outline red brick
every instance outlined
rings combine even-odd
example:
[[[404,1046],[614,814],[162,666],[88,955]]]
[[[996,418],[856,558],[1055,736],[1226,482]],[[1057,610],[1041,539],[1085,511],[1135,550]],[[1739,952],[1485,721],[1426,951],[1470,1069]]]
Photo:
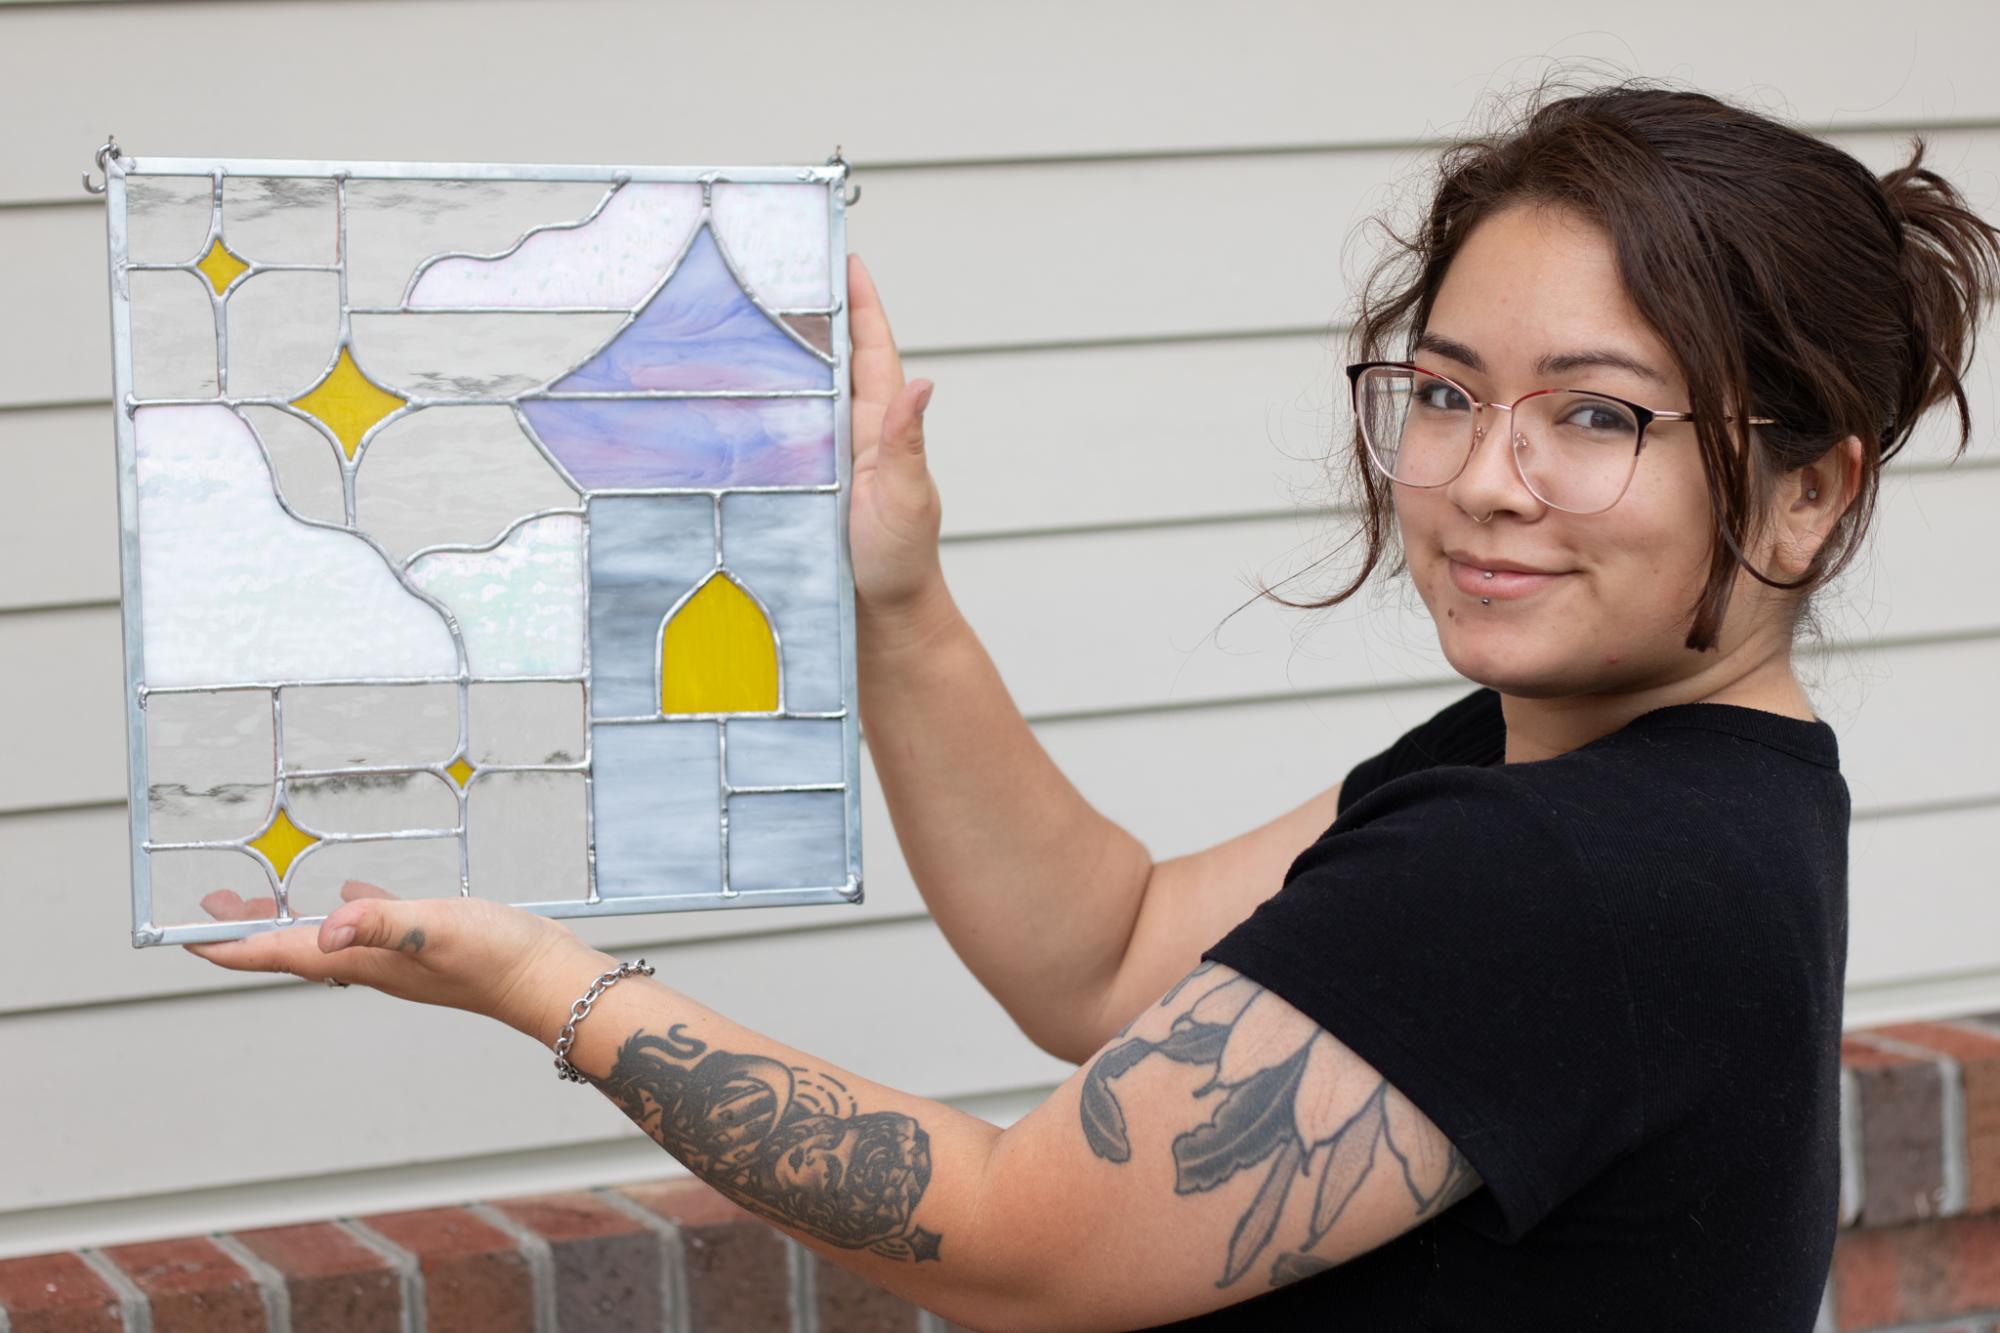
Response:
[[[1858,1095],[1863,1193],[1859,1220],[1865,1225],[1887,1225],[1935,1215],[1941,1201],[1943,1181],[1942,1138],[1943,1077],[1940,1066],[1933,1061],[1869,1045],[1862,1034],[1849,1034],[1842,1042],[1843,1063],[1853,1072]]]
[[[682,1235],[689,1320],[692,1328],[740,1333],[788,1333],[792,1326],[787,1244],[780,1232],[733,1204],[701,1181],[623,1187],[621,1193],[658,1215],[677,1224]]]
[[[0,1261],[0,1308],[8,1312],[12,1333],[122,1333],[123,1323],[120,1302],[108,1285],[77,1254],[59,1252]]]
[[[1837,1327],[1843,1331],[1985,1313],[2000,1305],[2000,1216],[1950,1218],[1888,1227],[1865,1227],[1843,1231],[1837,1239],[1833,1268]]]
[[[1964,1098],[1968,1180],[1967,1212],[1975,1213],[2000,1210],[2000,1034],[1953,1023],[1923,1022],[1889,1026],[1873,1030],[1950,1056],[1959,1063]]]
[[[446,1207],[363,1217],[361,1222],[415,1255],[424,1279],[426,1328],[432,1333],[533,1333],[535,1300],[532,1273],[512,1237],[460,1208]]]
[[[237,1233],[234,1238],[283,1276],[290,1298],[293,1333],[401,1333],[402,1281],[393,1264],[334,1224],[322,1222]]]
[[[652,1330],[664,1327],[670,1314],[663,1304],[662,1251],[658,1234],[638,1220],[583,1192],[496,1201],[491,1206],[548,1243],[554,1268],[557,1326],[564,1333],[595,1333],[602,1330]]]
[[[918,1308],[870,1281],[815,1253],[813,1257],[815,1303],[820,1333],[917,1333]]]
[[[155,1333],[265,1333],[268,1327],[263,1298],[252,1275],[206,1238],[189,1237],[104,1248],[103,1254],[129,1275],[148,1299]]]

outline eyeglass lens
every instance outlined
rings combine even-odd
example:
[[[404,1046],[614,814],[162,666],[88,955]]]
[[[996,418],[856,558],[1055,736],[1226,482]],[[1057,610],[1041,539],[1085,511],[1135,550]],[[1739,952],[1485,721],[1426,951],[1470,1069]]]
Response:
[[[1641,427],[1629,408],[1617,400],[1566,390],[1529,397],[1511,412],[1489,409],[1484,416],[1489,434],[1505,433],[1525,483],[1546,504],[1573,512],[1595,512],[1609,507],[1621,497],[1634,471]],[[1473,450],[1478,419],[1472,401],[1449,381],[1419,370],[1376,366],[1360,374],[1355,404],[1370,455],[1385,474],[1401,484],[1423,487],[1443,485],[1458,476]]]

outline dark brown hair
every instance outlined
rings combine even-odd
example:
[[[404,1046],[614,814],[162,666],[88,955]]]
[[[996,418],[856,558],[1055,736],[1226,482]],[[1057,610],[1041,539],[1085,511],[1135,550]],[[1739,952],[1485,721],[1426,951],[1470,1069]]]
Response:
[[[1353,360],[1409,358],[1454,256],[1477,223],[1515,203],[1554,204],[1575,211],[1608,232],[1629,299],[1675,355],[1686,379],[1715,520],[1707,582],[1692,611],[1687,646],[1702,651],[1714,645],[1739,563],[1770,587],[1800,590],[1797,608],[1846,567],[1860,546],[1876,502],[1880,465],[1898,451],[1926,410],[1950,399],[1960,420],[1956,459],[1970,439],[1970,412],[1962,383],[1983,311],[1995,299],[2000,233],[1974,213],[1954,185],[1922,165],[1926,143],[1912,134],[1908,162],[1881,176],[1825,139],[1708,95],[1634,77],[1552,100],[1556,79],[1543,80],[1504,126],[1444,146],[1421,225],[1408,237],[1378,217],[1392,243],[1360,287],[1349,341]],[[1778,475],[1813,462],[1850,434],[1863,440],[1860,488],[1801,578],[1781,584],[1753,567],[1742,553],[1757,541]],[[1300,610],[1331,607],[1358,592],[1391,544],[1391,485],[1370,467],[1357,427],[1351,439],[1348,480],[1358,492],[1364,561],[1349,585],[1321,601],[1292,602],[1263,587],[1261,594]],[[1735,406],[1783,424],[1757,428],[1751,448],[1738,450],[1721,418]]]

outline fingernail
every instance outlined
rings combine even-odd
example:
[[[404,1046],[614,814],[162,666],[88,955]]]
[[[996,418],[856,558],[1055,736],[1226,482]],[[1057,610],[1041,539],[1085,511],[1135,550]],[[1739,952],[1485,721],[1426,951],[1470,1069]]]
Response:
[[[920,415],[926,410],[935,387],[934,382],[926,382],[916,403],[916,410]]]
[[[335,928],[328,933],[324,952],[330,952],[345,948],[353,942],[356,934],[355,928],[351,926],[341,926]]]

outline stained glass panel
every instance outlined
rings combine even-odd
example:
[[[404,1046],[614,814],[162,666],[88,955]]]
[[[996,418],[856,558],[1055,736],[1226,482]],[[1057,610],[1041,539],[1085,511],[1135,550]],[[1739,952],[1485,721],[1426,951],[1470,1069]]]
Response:
[[[844,521],[849,482],[843,164],[704,170],[114,158],[107,192],[123,542],[135,945],[218,939],[324,916],[363,882],[400,896],[484,896],[560,916],[860,899],[860,859],[851,577]]]

